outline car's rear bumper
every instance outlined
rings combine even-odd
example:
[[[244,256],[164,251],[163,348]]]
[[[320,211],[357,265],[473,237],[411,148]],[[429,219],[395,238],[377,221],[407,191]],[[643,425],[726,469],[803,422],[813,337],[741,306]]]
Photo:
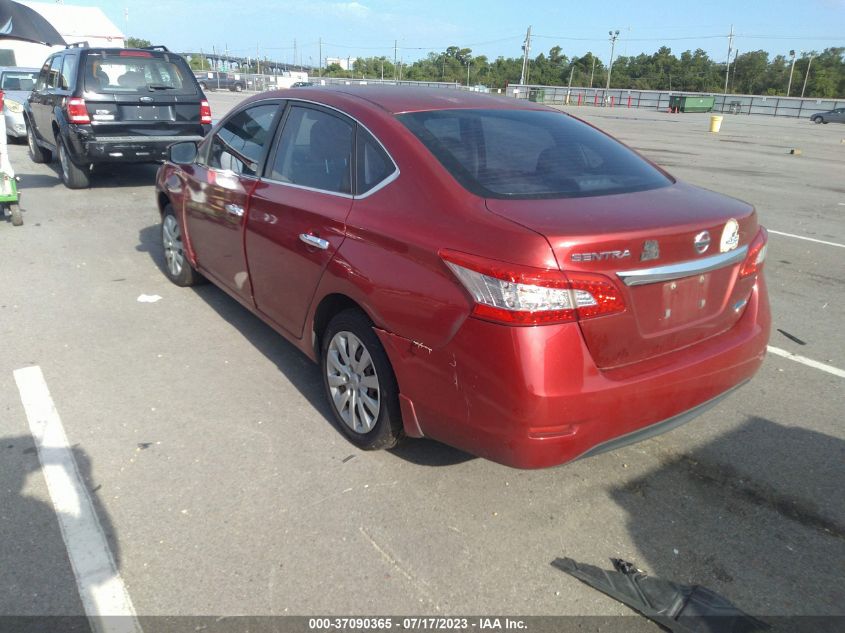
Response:
[[[697,344],[648,361],[606,372],[596,368],[577,324],[534,327],[507,327],[469,318],[447,346],[435,351],[386,333],[380,333],[395,370],[402,395],[406,430],[412,435],[424,435],[501,463],[520,468],[547,467],[606,450],[668,430],[702,413],[714,400],[751,378],[763,362],[770,329],[770,317],[766,287],[761,277],[755,286],[742,317],[731,330]]]
[[[165,160],[168,146],[176,142],[189,141],[200,141],[204,138],[202,134],[151,135],[97,136],[80,126],[75,129],[71,126],[68,134],[69,152],[73,161],[79,164],[127,162],[125,163],[153,162]],[[206,134],[210,126],[203,126],[202,132]]]

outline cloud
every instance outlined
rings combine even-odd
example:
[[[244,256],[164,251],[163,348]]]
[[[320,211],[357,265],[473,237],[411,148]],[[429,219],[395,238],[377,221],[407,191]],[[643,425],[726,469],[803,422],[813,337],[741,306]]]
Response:
[[[351,2],[333,3],[329,5],[331,12],[345,16],[360,18],[365,18],[370,16],[372,12],[371,12],[370,8],[356,1]]]

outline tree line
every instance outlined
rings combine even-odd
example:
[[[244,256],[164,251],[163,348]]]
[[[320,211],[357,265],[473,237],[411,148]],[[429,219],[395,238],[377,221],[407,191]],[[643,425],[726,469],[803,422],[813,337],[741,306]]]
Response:
[[[393,60],[387,56],[358,58],[349,72],[334,64],[323,69],[322,75],[338,77],[373,78],[454,82],[500,89],[520,81],[524,59],[500,57],[490,61],[485,55],[474,56],[471,49],[451,46],[441,53],[431,52],[424,58],[411,63],[394,65]],[[677,56],[665,45],[655,53],[618,57],[613,61],[610,88],[704,92],[724,92],[727,64],[711,59],[704,50],[686,51]],[[592,53],[570,57],[563,54],[560,46],[554,46],[549,51],[529,60],[526,83],[551,86],[606,87],[607,66]],[[732,56],[728,80],[728,91],[732,93],[763,95],[786,95],[793,56],[780,54],[773,57],[766,51],[758,50]],[[820,52],[807,52],[795,57],[790,96],[800,96],[806,75],[805,97],[829,98],[845,96],[845,47],[832,47]]]
[[[807,52],[797,55],[792,69],[792,54],[772,56],[762,49],[732,56],[728,79],[728,92],[738,94],[769,95],[786,95],[791,70],[792,76],[790,96],[800,96],[803,88],[805,97],[826,98],[845,97],[845,47],[830,47],[821,52]],[[316,72],[324,76],[372,79],[398,79],[420,81],[454,82],[500,89],[520,81],[523,63],[522,57],[508,58],[501,56],[492,61],[483,55],[474,56],[470,48],[451,46],[442,52],[430,52],[425,58],[409,63],[395,63],[388,56],[357,58],[351,70],[345,70],[335,63]],[[653,53],[619,57],[614,60],[611,72],[611,88],[700,92],[724,92],[727,63],[714,60],[702,49],[682,52],[679,58],[666,46]],[[604,87],[607,82],[607,66],[590,51],[582,56],[567,57],[560,46],[555,46],[528,61],[526,83],[551,86]],[[211,68],[209,61],[195,57],[191,61],[192,69]],[[128,37],[128,46],[149,46],[149,41]],[[240,72],[257,72],[257,64],[250,68],[242,68]]]

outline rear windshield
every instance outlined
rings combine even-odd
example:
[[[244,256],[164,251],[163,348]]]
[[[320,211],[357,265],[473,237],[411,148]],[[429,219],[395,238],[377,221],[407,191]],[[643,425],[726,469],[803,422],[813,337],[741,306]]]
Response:
[[[197,90],[193,76],[181,58],[168,56],[153,56],[152,53],[128,51],[124,54],[88,55],[84,73],[85,91],[101,93],[147,93],[161,91],[173,94],[195,94]]]
[[[7,91],[22,90],[31,91],[33,88],[38,76],[38,72],[16,71],[12,72],[4,72],[2,75],[2,84],[0,84],[0,89]]]
[[[648,190],[668,185],[672,182],[659,171],[626,147],[587,125],[561,113],[524,110],[444,110],[401,114],[398,119],[419,138],[449,172],[468,190],[483,197],[513,199],[580,197]]]

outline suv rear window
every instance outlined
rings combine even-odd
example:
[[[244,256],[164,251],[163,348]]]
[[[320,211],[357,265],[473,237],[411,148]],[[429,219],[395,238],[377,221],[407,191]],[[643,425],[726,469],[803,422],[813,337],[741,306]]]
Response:
[[[626,147],[595,129],[562,113],[524,110],[474,110],[467,109],[418,112],[399,115],[398,119],[419,138],[449,172],[468,190],[482,197],[513,199],[580,197],[614,194],[652,189],[672,184],[670,179]]]
[[[146,93],[157,91],[165,91],[171,94],[195,94],[197,90],[194,78],[180,58],[173,59],[168,56],[155,56],[151,53],[127,51],[120,54],[88,55],[86,61],[84,75],[85,90],[90,92],[123,94]]]

